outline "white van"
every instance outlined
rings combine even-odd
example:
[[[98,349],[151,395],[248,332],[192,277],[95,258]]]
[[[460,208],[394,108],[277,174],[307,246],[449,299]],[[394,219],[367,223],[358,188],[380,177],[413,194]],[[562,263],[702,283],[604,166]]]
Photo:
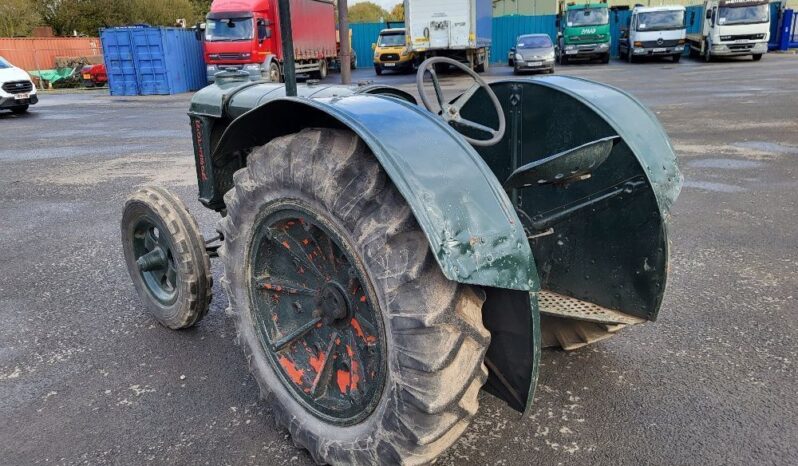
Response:
[[[15,113],[22,113],[26,112],[30,105],[36,104],[38,100],[36,89],[27,72],[12,65],[2,57],[0,57],[0,109],[8,109]]]

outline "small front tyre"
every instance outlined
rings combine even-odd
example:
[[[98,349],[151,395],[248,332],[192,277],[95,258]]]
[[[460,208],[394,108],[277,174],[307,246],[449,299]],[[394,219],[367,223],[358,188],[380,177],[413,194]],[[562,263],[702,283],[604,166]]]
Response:
[[[182,329],[194,325],[206,315],[212,298],[212,281],[209,258],[205,250],[205,245],[196,222],[180,199],[166,189],[155,187],[145,187],[132,194],[126,201],[121,222],[122,245],[128,270],[141,301],[161,324],[172,329]]]
[[[219,251],[225,268],[224,284],[238,333],[250,367],[279,424],[289,430],[296,444],[307,449],[316,462],[335,464],[379,464],[424,463],[432,460],[461,435],[478,408],[478,394],[488,375],[483,359],[491,336],[482,324],[481,307],[485,298],[481,290],[447,280],[441,272],[425,236],[407,204],[366,145],[352,132],[334,129],[309,129],[275,139],[250,153],[247,167],[234,174],[235,187],[224,196],[229,214],[219,224],[226,240]]]

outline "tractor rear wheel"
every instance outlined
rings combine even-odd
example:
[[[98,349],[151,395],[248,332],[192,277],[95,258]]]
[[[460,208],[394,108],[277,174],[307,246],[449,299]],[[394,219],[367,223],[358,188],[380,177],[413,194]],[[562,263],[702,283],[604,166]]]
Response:
[[[132,194],[126,201],[121,222],[121,230],[123,249],[129,273],[140,298],[151,313],[161,324],[172,329],[182,329],[194,325],[206,315],[212,298],[212,278],[209,258],[205,250],[205,244],[196,222],[181,200],[164,188],[145,187]]]
[[[220,223],[225,240],[219,251],[225,267],[225,285],[238,334],[250,367],[279,424],[289,430],[296,444],[307,449],[316,462],[336,464],[371,464],[420,463],[432,460],[462,434],[478,407],[477,395],[488,374],[483,359],[491,336],[482,324],[481,307],[485,297],[480,290],[445,279],[408,205],[365,144],[353,132],[333,129],[307,129],[275,139],[250,153],[247,167],[234,174],[235,187],[225,195],[228,214]]]

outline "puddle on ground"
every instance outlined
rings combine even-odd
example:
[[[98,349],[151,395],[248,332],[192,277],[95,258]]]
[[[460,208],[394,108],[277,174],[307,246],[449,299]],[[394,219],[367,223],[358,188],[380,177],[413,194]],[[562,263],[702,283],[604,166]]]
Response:
[[[738,193],[745,192],[748,190],[739,186],[722,183],[694,180],[686,180],[683,184],[683,188],[688,188],[698,189],[706,191],[725,193]]]
[[[733,143],[732,145],[737,147],[779,154],[798,155],[798,147],[769,142],[759,141],[748,141],[744,142]]]
[[[696,168],[708,168],[723,169],[738,170],[751,169],[763,166],[762,162],[747,160],[728,159],[720,158],[712,158],[710,159],[704,159],[692,160],[688,162],[688,166]]]

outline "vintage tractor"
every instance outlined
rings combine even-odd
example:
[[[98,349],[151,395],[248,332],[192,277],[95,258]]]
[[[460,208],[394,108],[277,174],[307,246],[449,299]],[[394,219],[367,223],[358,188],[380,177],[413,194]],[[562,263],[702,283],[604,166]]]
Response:
[[[568,77],[510,79],[489,84],[459,63],[435,57],[422,64],[416,77],[423,107],[408,93],[386,86],[300,86],[295,97],[290,72],[288,85],[249,82],[247,74],[228,70],[193,97],[190,114],[201,204],[222,214],[217,237],[206,241],[182,201],[163,188],[143,188],[127,199],[122,220],[122,241],[128,268],[141,300],[162,324],[176,330],[194,325],[208,312],[212,285],[209,258],[218,256],[224,264],[223,285],[248,364],[276,418],[317,462],[338,464],[421,463],[431,461],[461,435],[476,412],[482,387],[522,413],[530,408],[536,386],[541,346],[572,348],[606,337],[624,326],[656,319],[662,301],[668,266],[667,216],[682,183],[671,144],[655,116],[626,92],[590,81]],[[474,79],[475,84],[453,101],[445,100],[434,68],[442,64],[457,66]],[[431,76],[436,99],[432,102],[425,91],[425,76]]]

